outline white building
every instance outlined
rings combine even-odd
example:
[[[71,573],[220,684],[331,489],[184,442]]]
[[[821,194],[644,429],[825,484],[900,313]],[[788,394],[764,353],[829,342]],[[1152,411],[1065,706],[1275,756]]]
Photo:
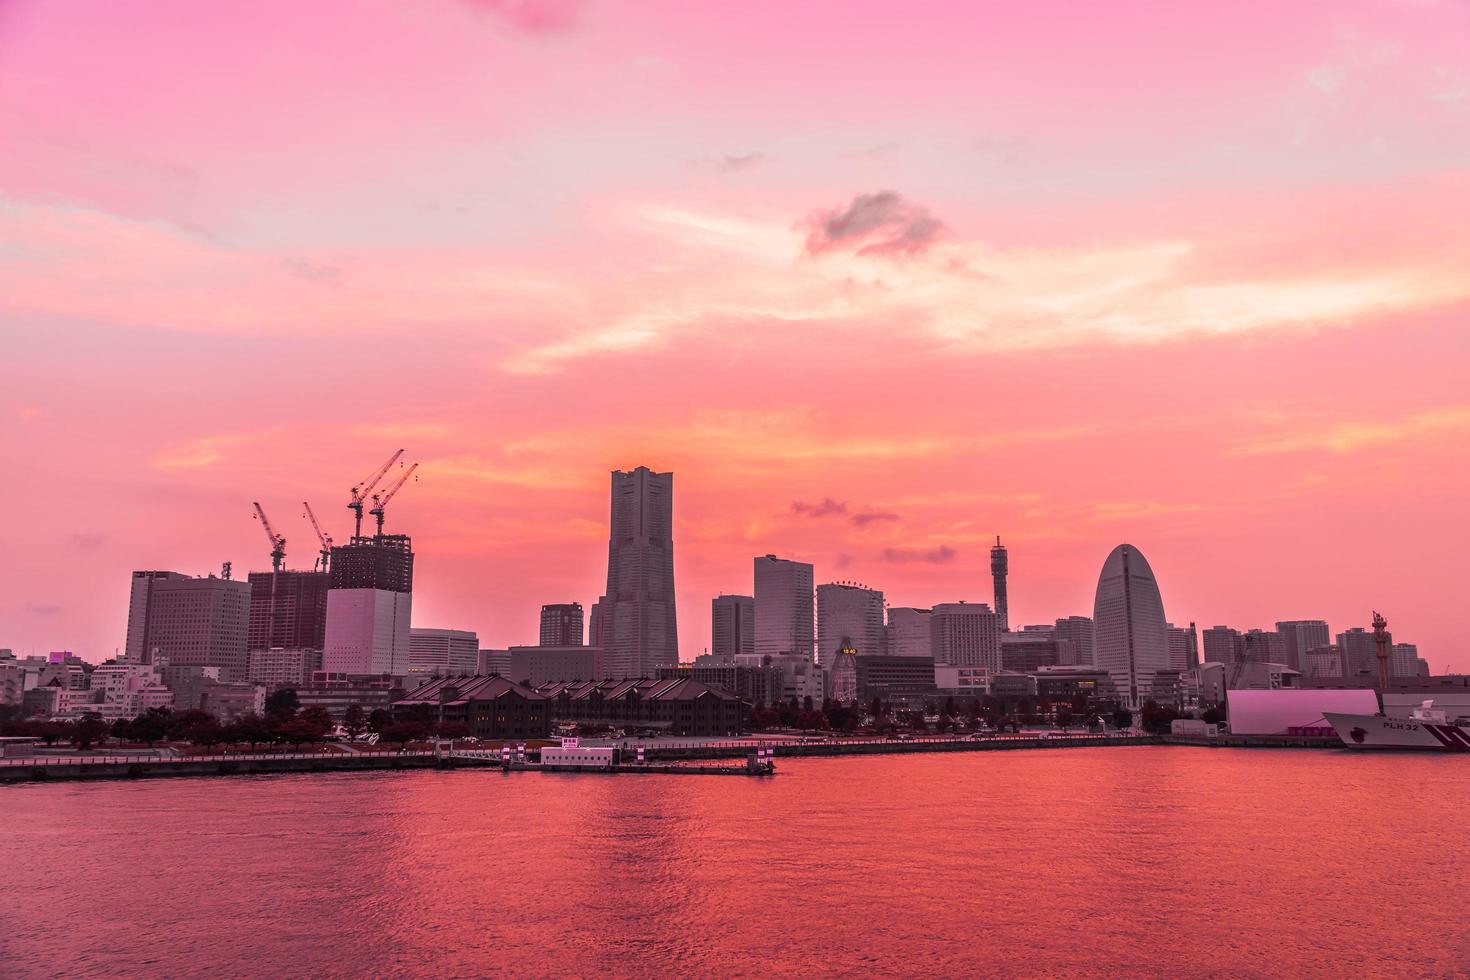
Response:
[[[814,637],[813,565],[779,558],[772,554],[754,558],[755,612],[755,651],[756,656],[794,654],[811,659]]]
[[[412,593],[377,589],[333,589],[328,592],[327,617],[323,670],[354,675],[387,674],[406,675],[410,665],[410,622]]]
[[[882,592],[851,583],[827,583],[816,588],[818,645],[817,661],[825,666],[830,665],[839,650],[845,647],[852,647],[858,655],[881,655],[885,653],[884,597]]]
[[[936,664],[982,668],[992,673],[1001,670],[1000,638],[1001,630],[998,615],[985,603],[943,603],[933,607],[931,618],[931,646]]]
[[[1109,672],[1121,698],[1129,708],[1136,708],[1149,698],[1155,674],[1169,668],[1168,638],[1163,604],[1156,579],[1145,557],[1130,544],[1116,546],[1105,561],[1097,587],[1094,612],[1096,666]]]
[[[479,650],[477,634],[473,631],[432,628],[410,628],[409,673],[433,676],[448,676],[471,675],[477,671]]]
[[[932,641],[932,610],[926,608],[894,607],[887,610],[886,644],[888,656],[929,657],[933,656]]]

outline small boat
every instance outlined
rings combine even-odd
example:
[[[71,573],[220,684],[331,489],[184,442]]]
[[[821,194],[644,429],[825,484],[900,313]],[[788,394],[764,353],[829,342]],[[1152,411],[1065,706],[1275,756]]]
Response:
[[[1470,752],[1470,718],[1461,717],[1450,722],[1445,711],[1433,708],[1433,700],[1426,700],[1406,718],[1393,718],[1382,715],[1366,715],[1325,712],[1324,717],[1334,728],[1346,747],[1353,748],[1386,748]]]

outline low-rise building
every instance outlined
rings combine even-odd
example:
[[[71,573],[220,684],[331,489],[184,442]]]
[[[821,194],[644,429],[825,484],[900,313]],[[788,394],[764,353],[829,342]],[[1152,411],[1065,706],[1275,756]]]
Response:
[[[314,705],[325,708],[335,720],[342,721],[349,706],[357,705],[370,714],[375,709],[387,709],[406,694],[407,686],[404,678],[393,675],[375,675],[361,676],[324,670],[315,672],[307,685],[296,690],[299,705],[303,708]]]
[[[758,706],[771,706],[782,699],[784,676],[780,668],[772,665],[759,666],[736,664],[732,661],[723,663],[712,657],[699,657],[694,664],[682,664],[659,668],[658,679],[690,679],[731,692],[747,703]]]
[[[535,687],[551,682],[597,680],[603,679],[603,648],[596,646],[569,645],[565,646],[514,646],[510,648],[510,665],[506,676],[520,683]]]
[[[470,676],[437,679],[392,702],[394,720],[406,720],[426,716],[432,722],[464,723],[472,736],[483,739],[512,739],[545,738],[549,735],[548,699],[539,692],[500,676]]]
[[[916,708],[921,708],[936,696],[935,662],[933,658],[908,656],[859,656],[855,658],[859,699],[865,703],[876,698],[889,705]],[[983,663],[971,665],[983,669]]]
[[[744,702],[732,692],[687,678],[651,679],[639,679],[545,685],[538,692],[549,699],[552,721],[589,726],[621,728],[629,732],[649,732],[681,736],[717,736],[738,734],[744,722]]]
[[[256,684],[262,684],[271,689],[282,687],[299,687],[308,684],[313,674],[323,669],[323,653],[319,648],[275,648],[249,651],[249,682]]]

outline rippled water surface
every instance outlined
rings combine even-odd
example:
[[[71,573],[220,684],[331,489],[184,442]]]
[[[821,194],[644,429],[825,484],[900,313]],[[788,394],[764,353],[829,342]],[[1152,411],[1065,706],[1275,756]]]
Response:
[[[1053,975],[1082,973],[1293,976],[1464,975],[1470,962],[1470,757],[1154,747],[1119,747],[784,761],[776,778],[504,774],[479,771],[183,779],[0,787],[6,829],[0,864],[0,976],[170,976],[963,974]]]

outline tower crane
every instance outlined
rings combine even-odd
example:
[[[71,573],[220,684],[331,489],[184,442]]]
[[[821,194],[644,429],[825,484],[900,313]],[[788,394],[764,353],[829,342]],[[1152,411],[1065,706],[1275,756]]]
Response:
[[[259,502],[253,502],[254,509],[267,534],[272,546],[271,554],[273,571],[278,572],[282,570],[285,556],[286,539],[275,532]]]
[[[317,569],[324,572],[329,571],[329,563],[332,545],[332,538],[322,530],[308,502],[303,502],[306,516],[319,539],[321,548]]]
[[[400,458],[404,450],[398,449],[371,477],[352,487],[350,492],[351,496],[348,508],[354,511],[355,517],[354,537],[360,536],[364,505],[367,497],[393,464]]]
[[[368,512],[377,519],[377,535],[381,537],[384,520],[384,511],[388,503],[409,478],[416,470],[419,464],[415,461],[382,495],[374,494],[372,498],[374,505]]]

